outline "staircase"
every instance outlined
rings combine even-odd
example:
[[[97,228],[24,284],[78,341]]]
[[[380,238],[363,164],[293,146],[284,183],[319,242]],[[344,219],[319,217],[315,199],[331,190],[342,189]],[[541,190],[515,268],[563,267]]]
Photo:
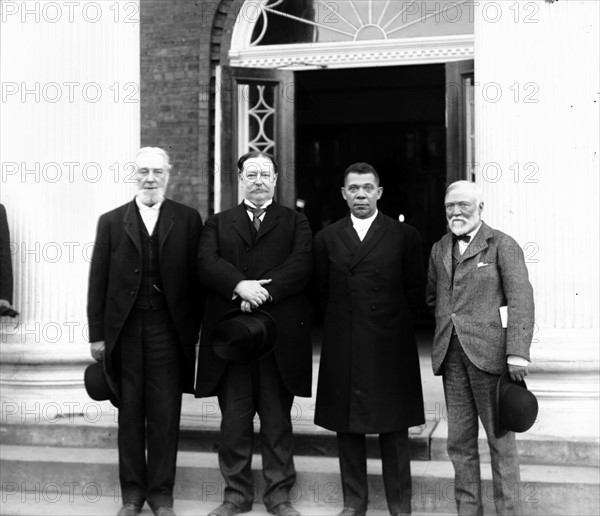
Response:
[[[91,402],[80,387],[71,393],[62,390],[33,393],[30,401],[3,401],[0,429],[1,515],[78,514],[115,515],[120,506],[118,480],[118,457],[116,449],[116,412],[110,404]],[[600,465],[599,460],[597,374],[581,374],[576,380],[583,395],[573,398],[544,395],[557,380],[554,376],[541,374],[529,376],[528,386],[538,395],[540,406],[539,419],[530,431],[518,436],[522,483],[517,488],[523,496],[525,515],[600,515]],[[213,398],[199,400],[184,395],[175,500],[175,509],[179,515],[204,515],[221,502],[224,488],[217,461],[219,415],[217,399]],[[456,514],[453,492],[453,470],[445,451],[447,429],[440,378],[432,377],[427,349],[423,350],[421,359],[427,421],[425,425],[410,429],[413,487],[413,513],[419,515]],[[314,399],[296,398],[292,413],[295,435],[295,458],[298,480],[292,494],[294,502],[304,515],[335,515],[341,508],[342,502],[335,435],[313,425]],[[370,498],[369,515],[387,515],[376,436],[368,436],[368,465]],[[480,449],[486,514],[495,514],[491,493],[491,472],[486,442],[481,429]],[[252,515],[267,515],[260,499],[262,482],[258,444],[253,464],[257,494]],[[151,515],[146,505],[141,515]],[[315,380],[319,360],[315,357]]]

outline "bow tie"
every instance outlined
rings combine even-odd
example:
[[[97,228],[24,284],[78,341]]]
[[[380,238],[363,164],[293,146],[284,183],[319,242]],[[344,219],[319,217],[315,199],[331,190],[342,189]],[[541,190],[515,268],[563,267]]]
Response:
[[[469,243],[472,237],[466,234],[462,234],[464,235],[453,235],[453,240],[456,241],[463,241],[467,243]]]

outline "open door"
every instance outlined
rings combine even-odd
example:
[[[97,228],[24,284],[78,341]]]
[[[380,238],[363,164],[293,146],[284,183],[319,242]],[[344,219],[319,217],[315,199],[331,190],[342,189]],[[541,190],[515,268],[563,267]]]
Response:
[[[280,204],[294,208],[296,200],[295,173],[295,130],[294,107],[295,85],[293,72],[269,69],[240,68],[223,66],[219,68],[220,81],[217,77],[217,102],[220,107],[220,119],[217,113],[217,132],[220,137],[216,145],[216,162],[220,164],[220,177],[218,201],[214,203],[217,210],[227,209],[240,202],[238,190],[236,163],[240,155],[252,150],[267,152],[274,155],[279,165],[278,181],[275,197]]]
[[[474,60],[450,62],[445,65],[446,69],[446,119],[447,137],[446,141],[447,165],[447,185],[455,181],[464,179],[474,181],[475,156],[474,137]]]

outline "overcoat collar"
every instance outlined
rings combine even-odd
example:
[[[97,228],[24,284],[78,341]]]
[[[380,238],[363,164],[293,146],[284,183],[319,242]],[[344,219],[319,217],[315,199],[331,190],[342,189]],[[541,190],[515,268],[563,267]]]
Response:
[[[461,258],[461,262],[473,257],[480,253],[484,249],[488,247],[488,242],[489,238],[493,237],[493,233],[490,227],[486,223],[482,221],[481,225],[473,240],[466,249]],[[452,263],[453,235],[450,231],[444,237],[442,241],[442,259],[446,270],[449,276],[452,277]]]
[[[252,246],[252,235],[249,223],[249,219],[246,208],[244,203],[242,202],[232,210],[232,225],[234,229],[241,237],[247,245]],[[283,211],[280,205],[273,201],[266,211],[254,243],[255,243],[278,225]]]
[[[354,228],[349,214],[347,215],[341,235],[342,240],[353,254],[352,260],[350,264],[350,268],[354,267],[368,255],[383,237],[387,229],[382,213],[380,211],[377,216],[373,221],[363,241],[361,242]]]
[[[166,240],[174,225],[174,221],[175,215],[170,201],[165,199],[160,209],[161,212],[157,223],[157,227],[159,239],[159,257],[162,251]],[[128,205],[123,220],[125,231],[134,243],[139,253],[141,254],[141,245],[139,219],[137,215],[137,206],[134,198]]]

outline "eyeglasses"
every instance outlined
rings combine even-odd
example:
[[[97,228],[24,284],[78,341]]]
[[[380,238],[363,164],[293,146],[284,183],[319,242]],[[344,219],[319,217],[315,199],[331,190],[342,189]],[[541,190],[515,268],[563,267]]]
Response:
[[[456,203],[446,203],[445,206],[446,212],[450,213],[454,211],[455,206],[458,206],[459,210],[464,212],[469,210],[472,208],[473,204],[469,202],[460,202]]]
[[[263,181],[271,181],[274,176],[273,172],[262,172],[258,174],[254,172],[246,172],[241,174],[242,178],[249,182],[256,182],[259,178]]]

